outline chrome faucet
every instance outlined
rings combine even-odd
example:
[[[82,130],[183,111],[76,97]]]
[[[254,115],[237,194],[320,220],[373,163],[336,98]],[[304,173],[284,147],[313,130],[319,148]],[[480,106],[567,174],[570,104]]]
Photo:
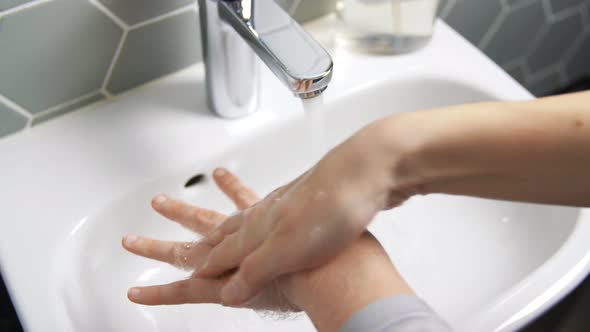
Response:
[[[331,79],[333,64],[330,56],[317,41],[304,31],[300,25],[273,0],[199,0],[199,4],[202,44],[206,73],[208,104],[212,111],[222,117],[232,118],[239,117],[252,113],[257,109],[259,100],[259,85],[260,73],[258,65],[260,58],[280,80],[298,97],[304,99],[320,95],[327,87]]]

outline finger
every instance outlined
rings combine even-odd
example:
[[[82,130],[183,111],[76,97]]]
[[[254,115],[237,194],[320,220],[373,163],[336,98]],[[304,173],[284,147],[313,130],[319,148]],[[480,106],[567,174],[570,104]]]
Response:
[[[247,301],[251,298],[259,293],[265,286],[284,273],[285,266],[281,264],[278,252],[280,249],[273,244],[273,241],[267,241],[243,260],[238,270],[221,291],[221,298],[223,303],[230,306],[237,306]]]
[[[156,240],[135,235],[127,235],[122,239],[122,244],[125,249],[134,254],[151,259],[167,263],[179,268],[188,268],[195,269],[201,267],[205,262],[212,247],[203,242],[191,243],[193,242],[177,242]]]
[[[264,211],[266,206],[274,204],[295,183],[307,173],[304,173],[287,185],[276,188],[261,201],[260,201],[255,193],[251,192],[256,199],[253,203],[242,209],[245,210],[240,213],[236,213],[225,220],[221,224],[218,228],[211,232],[208,236],[211,240],[209,243],[214,246],[218,244],[226,236],[233,233],[238,230],[240,225],[247,220],[256,220],[257,215]],[[215,171],[224,170],[221,172],[226,172],[237,180],[236,176],[223,169],[219,168]],[[218,183],[219,187],[223,189],[228,187],[226,184]],[[223,191],[229,196],[232,197],[232,193]],[[240,206],[235,199],[234,201],[239,206]]]
[[[257,194],[249,188],[242,184],[239,178],[224,168],[216,168],[212,175],[218,187],[235,203],[239,210],[247,208],[256,203],[259,199]]]
[[[242,236],[241,232],[236,232],[225,237],[222,242],[211,250],[209,254],[206,262],[202,268],[198,271],[196,275],[203,278],[212,278],[220,276],[225,272],[238,266],[246,256],[256,249],[259,243],[255,238]]]
[[[157,195],[152,201],[152,207],[163,216],[174,221],[175,221],[189,229],[201,234],[205,234],[213,229],[223,222],[227,217],[225,215],[212,210],[195,207],[179,200],[175,200],[167,197],[164,195]]]
[[[242,224],[243,214],[237,214],[230,217],[223,223],[213,231],[209,234],[207,236],[205,240],[210,246],[214,247],[221,243],[225,238],[225,237],[234,233],[239,229]]]
[[[191,303],[221,303],[219,294],[224,280],[216,279],[186,279],[167,284],[143,287],[134,287],[128,290],[128,298],[133,302],[146,305],[169,305]]]

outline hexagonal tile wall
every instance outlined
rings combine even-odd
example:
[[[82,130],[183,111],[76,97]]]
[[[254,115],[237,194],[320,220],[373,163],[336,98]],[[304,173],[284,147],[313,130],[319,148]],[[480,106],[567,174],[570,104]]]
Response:
[[[481,41],[485,34],[489,31],[491,26],[500,14],[503,8],[499,1],[485,1],[459,0],[453,4],[452,10],[444,20],[455,29],[462,32],[464,37],[476,45]]]
[[[492,59],[501,64],[507,63],[517,58],[526,52],[528,48],[539,34],[542,27],[545,23],[545,16],[543,6],[540,1],[536,1],[530,3],[508,6],[497,19],[497,30],[491,32],[487,41],[483,41],[480,45],[486,54],[488,54]]]
[[[33,1],[34,0],[2,0],[4,1],[0,2],[0,11],[7,10]]]
[[[27,117],[14,111],[5,104],[0,101],[0,137],[13,133],[22,129],[26,127],[28,121]]]
[[[568,76],[571,81],[575,81],[583,77],[590,76],[590,29],[587,29],[586,33],[583,37],[581,41],[576,47],[576,48],[565,64],[565,69]]]
[[[590,58],[585,39],[590,29],[590,0],[444,0],[441,15],[447,23],[460,32],[512,75],[518,81],[537,95],[548,93],[589,74],[590,61],[584,60]]]
[[[124,0],[97,0],[107,8],[115,15],[122,20],[129,26],[157,17],[189,5],[195,5],[196,0]]]
[[[37,113],[65,102],[100,90],[105,76],[123,32],[121,28],[86,1],[74,0],[54,0],[2,17],[0,24],[0,40],[2,47],[0,93],[33,114]],[[76,13],[71,15],[64,15],[64,13]]]
[[[0,122],[18,121],[19,125],[8,127],[20,130],[23,116],[27,125],[34,125],[77,108],[125,91],[201,60],[195,0],[0,0],[0,46],[3,52],[0,62],[0,102],[4,102]],[[441,0],[440,15],[444,20],[505,69],[518,81],[538,95],[546,93],[590,74],[590,0]],[[333,11],[337,0],[276,0],[293,11],[297,20],[304,21]],[[148,53],[155,55],[162,61],[154,61]],[[172,46],[176,51],[172,53],[165,51]],[[8,130],[0,131],[0,138]]]

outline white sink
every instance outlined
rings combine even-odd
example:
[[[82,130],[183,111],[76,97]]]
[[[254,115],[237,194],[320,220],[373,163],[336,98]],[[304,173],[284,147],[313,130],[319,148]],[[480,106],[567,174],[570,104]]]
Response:
[[[232,170],[262,195],[302,172],[314,162],[300,104],[265,71],[262,110],[246,119],[229,121],[215,118],[206,111],[203,92],[203,68],[198,65],[113,101],[99,104],[0,142],[0,181],[4,189],[0,194],[0,266],[26,331],[313,331],[312,324],[303,316],[285,321],[265,319],[248,310],[227,309],[212,305],[145,307],[130,303],[125,297],[128,286],[166,282],[187,275],[171,267],[127,254],[120,246],[121,235],[129,232],[169,239],[192,239],[192,235],[155,214],[150,208],[150,197],[161,192],[203,206],[230,212],[232,207],[208,178],[214,166],[224,166]],[[378,215],[371,228],[411,286],[459,331],[508,331],[517,329],[564,296],[584,278],[589,269],[590,230],[588,212],[582,209],[516,203],[441,195],[413,198],[400,208]],[[444,24],[439,22],[433,42],[426,49],[406,57],[373,57],[333,51],[336,70],[333,83],[325,94],[326,138],[333,146],[370,121],[390,114],[465,102],[532,98],[526,91]],[[308,27],[321,39],[329,32],[325,20]],[[187,189],[184,184],[192,175],[207,174],[205,181]]]

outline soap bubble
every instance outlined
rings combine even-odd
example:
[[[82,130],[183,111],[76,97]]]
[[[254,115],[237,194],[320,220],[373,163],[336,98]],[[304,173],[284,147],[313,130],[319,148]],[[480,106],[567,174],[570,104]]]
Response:
[[[194,258],[191,254],[193,249],[201,240],[194,240],[192,241],[183,243],[179,245],[175,245],[173,248],[174,252],[174,265],[179,269],[186,271],[192,271],[196,268]]]

